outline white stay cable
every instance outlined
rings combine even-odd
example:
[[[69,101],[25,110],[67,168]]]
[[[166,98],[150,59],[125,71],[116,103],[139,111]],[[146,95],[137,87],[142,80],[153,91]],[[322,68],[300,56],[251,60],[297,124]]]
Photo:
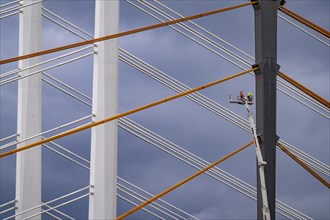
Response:
[[[53,77],[45,72],[43,72],[43,76],[44,75],[56,82],[65,87],[77,93],[90,101],[92,101],[92,98],[88,96],[76,89],[61,81],[54,77]]]
[[[88,36],[92,38],[94,37],[94,36],[87,32],[75,25],[64,19],[58,15],[43,7],[42,6],[42,10],[46,12],[47,13],[48,13],[56,18],[69,25],[77,30],[78,30]],[[82,37],[81,35],[80,37]]]
[[[239,60],[243,63],[249,67],[251,67],[251,66],[250,62],[242,58],[228,49],[219,44],[190,27],[184,23],[177,23],[179,24],[169,26],[171,27],[171,28],[184,35],[188,38],[190,36],[185,34],[181,31],[180,31],[176,28],[173,26],[177,26],[181,28],[196,37],[204,41],[217,49],[221,50],[232,58]],[[141,0],[136,1],[138,2],[156,13],[164,18],[168,20],[172,20],[176,19],[175,17],[171,16],[158,8],[147,1]],[[160,17],[154,16],[132,2],[128,0],[126,1],[131,4],[151,16],[161,22],[165,22]]]
[[[132,190],[131,190],[119,183],[117,183],[117,190],[118,188],[119,192],[122,192],[130,196],[135,199],[141,203],[148,200],[147,199],[147,198],[137,193]],[[179,218],[178,218],[171,214],[172,212],[171,210],[164,208],[166,210],[162,210],[163,207],[159,205],[158,204],[153,202],[154,203],[150,203],[149,206],[159,211],[167,216],[167,218],[172,219],[178,220]],[[181,219],[185,219],[185,218],[175,213],[174,214],[179,216],[180,218]]]
[[[138,137],[164,151],[186,163],[191,166],[199,170],[209,165],[210,163],[187,151],[183,148],[178,146],[162,137],[145,128],[129,119],[125,117],[119,120],[119,126],[127,131],[132,134]],[[230,187],[256,201],[256,188],[237,178],[231,175],[217,167],[214,167],[206,173],[206,174]],[[294,217],[300,219],[312,219],[306,215],[301,213],[287,205],[283,203],[277,203],[277,207],[280,211],[284,212],[284,215],[289,218],[290,215]]]
[[[117,193],[117,197],[133,205],[133,206],[137,206],[140,204],[138,204],[134,202],[133,202],[129,199],[123,195],[120,194],[122,193]],[[167,220],[166,219],[158,215],[144,207],[144,208],[141,209],[148,213],[154,216],[159,219],[163,220]]]
[[[63,25],[60,23],[51,18],[47,15],[46,16],[43,12],[42,15],[42,16],[49,20],[50,21],[56,24],[64,29],[77,36],[84,39],[84,40],[88,40],[87,39],[86,37],[82,37],[82,36],[78,34],[74,31],[72,29],[68,28],[64,25]]]
[[[25,5],[17,4],[19,5],[12,6],[2,10],[0,10],[0,15],[11,12],[15,10],[17,10],[17,11],[23,8],[28,7],[30,6],[41,2],[45,0],[38,0],[40,1],[36,1]]]
[[[16,209],[15,204],[16,200],[11,200],[13,201],[10,201],[0,205],[0,209],[6,208],[5,207],[10,205],[12,207],[9,207],[4,210],[0,211],[0,216],[12,210]]]
[[[0,147],[0,150],[3,150],[7,148],[16,144],[20,144],[21,143],[32,139],[49,133],[66,127],[83,121],[91,117],[91,115],[89,115],[78,119],[59,126],[48,130],[43,132],[26,138],[21,140],[9,143],[4,145]],[[18,134],[17,136],[19,136]]]
[[[251,131],[248,125],[248,121],[240,116],[232,112],[219,104],[204,96],[197,92],[186,97],[192,100],[198,104],[204,99],[202,106],[205,107],[206,105],[208,110],[212,109],[211,111],[231,122],[237,125],[241,128],[249,132]],[[147,74],[149,76],[157,75],[157,77],[151,77],[172,89],[175,88],[174,91],[181,92],[186,90],[190,88],[189,87],[160,71],[155,68],[149,69],[149,70],[143,67],[150,67],[150,64],[147,64],[133,56],[128,53],[121,50],[120,53],[120,57],[123,56],[130,57],[132,62],[133,58],[136,64],[141,63],[138,70],[143,69],[143,73]],[[316,169],[326,175],[330,176],[330,167],[316,159],[301,151],[291,146],[293,145],[283,144],[291,150],[297,152],[297,156],[305,162],[315,167],[313,161],[317,161],[317,165],[318,169]],[[197,102],[190,97],[196,97],[197,95],[199,102]],[[131,65],[128,61],[127,64]],[[225,117],[222,115],[226,115]],[[311,161],[311,157],[313,160]]]
[[[70,155],[75,157],[75,158],[80,160],[81,162],[86,164],[85,168],[88,169],[89,169],[90,163],[90,161],[89,161],[83,157],[65,148],[58,144],[53,141],[48,142],[50,143],[54,146],[60,149],[66,153],[64,154],[70,154]],[[75,161],[77,161],[76,159]]]
[[[57,89],[61,91],[69,96],[70,96],[81,102],[90,107],[92,107],[92,104],[89,103],[83,100],[75,95],[71,94],[73,93],[68,92],[64,89],[63,89],[51,82],[45,79],[43,79],[41,80],[48,84]]]
[[[139,70],[143,70],[142,72],[154,79],[165,84],[172,89],[178,92],[180,92],[191,89],[191,88],[181,82],[161,71],[149,64],[140,59],[126,51],[122,49],[119,52],[119,56],[122,61],[126,63]],[[186,97],[198,97],[200,101],[202,99],[206,101],[204,102],[208,104],[211,106],[215,107],[215,106],[222,110],[221,112],[224,112],[229,115],[237,121],[241,121],[242,122],[246,121],[246,127],[249,128],[249,126],[247,120],[240,116],[227,109],[211,99],[205,96],[198,92],[190,94]]]
[[[75,61],[89,56],[93,54],[94,54],[94,52],[90,52],[90,53],[85,54],[62,62],[39,70],[33,72],[22,76],[20,75],[4,80],[0,82],[0,86],[2,86],[9,83],[34,75],[54,68],[57,67],[70,63]]]
[[[2,139],[0,139],[0,142],[3,142],[4,141],[18,136],[18,134],[14,134],[9,136],[8,136]]]
[[[16,202],[16,200],[12,200],[10,201],[0,205],[0,208],[2,208],[8,205],[12,204]]]
[[[119,126],[128,132],[141,139],[165,152],[178,159],[199,170],[207,166],[209,163],[204,161],[200,158],[194,155],[189,152],[187,153],[184,149],[161,137],[132,121],[124,117],[123,120],[119,120]],[[222,169],[214,168],[209,171],[206,174],[234,189],[252,199],[253,199],[255,192],[251,190],[251,186],[242,181],[241,180],[237,181],[238,178],[233,179],[231,175],[223,174]],[[238,182],[241,181],[241,183]]]
[[[0,20],[5,18],[21,13],[18,11],[18,10],[11,13],[5,14],[7,15],[0,16]]]
[[[0,8],[7,7],[10,5],[14,4],[19,2],[21,0],[13,0],[15,1],[11,1],[7,3],[0,5]]]
[[[227,42],[205,29],[192,21],[187,21],[190,23],[209,34],[226,44],[231,47],[253,60],[254,58],[246,53]],[[330,45],[319,38],[301,27],[290,21],[279,14],[277,14],[277,16],[294,26],[305,33],[317,40],[329,47],[330,47]],[[179,16],[181,16],[181,15],[167,6],[163,4],[156,0],[153,1],[158,4],[175,14]]]
[[[56,199],[51,200],[45,203],[43,203],[39,205],[23,211],[19,213],[16,213],[16,214],[4,219],[5,220],[7,220],[17,216],[21,215],[25,213],[27,213],[41,207],[45,205],[47,205],[58,201],[82,192],[89,189],[89,186],[87,186],[82,188],[67,194],[56,198]],[[37,213],[38,216],[41,213]],[[56,208],[58,207],[54,207],[52,208]],[[28,217],[29,218],[32,216]]]
[[[43,65],[54,61],[57,61],[63,58],[79,53],[86,50],[94,47],[95,46],[91,45],[80,49],[76,50],[73,51],[50,59],[31,66],[20,69],[15,69],[7,72],[0,75],[0,79],[3,78],[13,75],[26,70]]]
[[[86,168],[84,169],[89,169],[89,167],[80,162],[79,162],[76,160],[72,159],[72,157],[70,157],[65,154],[60,152],[61,151],[56,150],[52,147],[48,146],[50,145],[44,144],[43,145],[44,147],[53,152],[73,162],[81,166],[82,167]]]
[[[49,212],[45,212],[45,214],[57,220],[62,220],[62,219],[56,216],[56,215]],[[45,211],[43,208],[42,211]]]
[[[225,44],[230,47],[239,52],[253,61],[254,61],[254,57],[253,57],[250,55],[226,41],[201,26],[197,24],[193,21],[189,20],[191,21],[186,21],[189,23],[208,34]],[[153,0],[154,2],[168,10],[178,16],[182,18],[183,18],[183,16],[169,7],[156,0]]]
[[[2,74],[0,74],[0,79],[6,77],[10,76],[14,74],[18,74],[16,73],[20,71],[17,69],[13,69],[15,70],[12,70]]]
[[[23,219],[26,220],[31,219],[35,217],[44,213],[48,213],[50,211],[54,210],[58,208],[74,202],[84,198],[90,195],[90,193],[86,193],[86,194],[79,196],[66,202],[64,202],[51,208],[49,208],[45,210],[41,210],[41,212],[34,214]]]
[[[12,6],[7,8],[0,11],[0,15],[1,15],[3,16],[0,16],[0,20],[11,16],[16,14],[20,13],[20,10],[26,7],[28,7],[35,4],[40,3],[45,0],[39,0],[41,1],[36,1],[28,4],[19,6],[20,5],[16,6]],[[6,15],[3,15],[4,13]]]
[[[65,217],[65,219],[75,220],[75,219],[68,215],[56,209],[53,209],[53,211]],[[48,208],[54,208],[46,204],[43,205]]]
[[[190,218],[188,219],[195,219],[195,220],[199,219],[195,217],[184,211],[180,209],[179,209],[175,206],[170,203],[169,203],[162,199],[158,199],[157,201],[158,201],[165,204],[165,205],[170,207],[176,210],[181,213],[181,214],[186,215]],[[119,177],[118,176],[118,180],[124,183],[121,184],[125,184],[128,185],[138,191],[145,194],[150,197],[154,197],[154,195],[144,190],[129,182]]]
[[[328,47],[330,47],[330,44],[324,41],[318,37],[311,33],[306,30],[293,22],[283,16],[279,14],[277,14],[277,16],[288,23],[292,25],[306,34],[310,36],[320,42]]]
[[[297,98],[289,94],[285,94],[287,93],[283,90],[283,88],[286,89],[286,90],[296,94],[299,94],[300,97],[306,100],[311,104],[324,111],[326,113],[323,113],[319,111],[313,107],[309,105],[298,100],[298,102],[299,102],[317,113],[328,119],[330,119],[330,109],[326,107],[306,94],[300,90],[290,84],[284,80],[280,78],[278,78],[278,84],[282,86],[282,88],[281,90],[279,89],[281,92],[296,100],[297,100]]]
[[[8,212],[16,209],[15,204],[14,206],[6,209],[2,211],[0,211],[0,215],[2,215]]]
[[[53,142],[51,143],[60,148],[65,150],[66,153],[62,153],[56,150],[49,146],[44,144],[44,146],[48,149],[61,156],[69,160],[86,169],[86,170],[90,170],[89,169],[90,162],[89,161],[74,153],[68,150]],[[173,205],[161,199],[158,199],[160,200],[156,203],[154,204],[158,207],[156,207],[157,210],[163,212],[163,213],[172,218],[174,217],[171,214],[171,213],[177,216],[182,216],[177,213],[182,213],[193,219],[197,219],[197,218],[180,209]],[[152,197],[153,195],[144,190],[125,180],[119,177],[118,176],[118,181],[130,187],[129,191],[137,196],[138,197],[143,199],[138,201],[145,201],[147,197],[142,196],[141,192],[147,195]],[[71,158],[73,157],[66,155],[69,154],[78,158],[83,161],[79,162],[78,160]],[[123,187],[126,188],[128,188],[121,185],[122,187],[118,188],[120,193],[121,192]],[[174,211],[169,210],[170,208],[175,209],[176,213],[172,212]],[[158,203],[160,202],[166,205],[164,206],[158,204]],[[86,162],[87,166],[82,163]],[[165,213],[162,211],[160,210],[165,210]],[[170,207],[168,208],[164,207],[166,206]]]
[[[15,10],[19,11],[18,10],[19,6],[20,7],[18,3],[17,5],[11,6],[4,9],[0,10],[0,15],[11,12]]]

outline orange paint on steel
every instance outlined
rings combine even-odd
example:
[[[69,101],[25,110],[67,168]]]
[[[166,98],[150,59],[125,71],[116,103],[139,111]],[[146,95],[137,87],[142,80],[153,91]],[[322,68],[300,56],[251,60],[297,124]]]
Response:
[[[153,197],[137,206],[125,213],[124,213],[115,219],[117,220],[121,220],[126,217],[130,215],[149,204],[161,197],[172,191],[186,183],[191,180],[210,169],[229,158],[234,155],[238,153],[249,146],[253,144],[253,141],[252,141],[247,144],[229,154],[216,161],[210,165],[179,182],[165,190]]]
[[[313,23],[299,15],[282,6],[278,9],[287,15],[306,25],[307,26],[323,35],[328,38],[330,38],[330,32],[319,26]]]
[[[203,85],[172,96],[170,96],[164,99],[159,100],[137,108],[106,118],[102,120],[96,121],[92,123],[74,128],[70,130],[44,139],[37,142],[32,143],[0,154],[0,158],[16,153],[22,151],[38,146],[47,142],[51,141],[85,130],[107,122],[109,122],[122,117],[138,112],[146,109],[178,98],[192,93],[201,90],[215,85],[234,78],[245,74],[254,71],[258,70],[258,68],[255,68],[248,70],[220,79]]]
[[[307,171],[317,179],[329,189],[330,189],[330,184],[315,172],[310,168],[296,156],[292,153],[286,148],[281,144],[279,143],[277,143],[277,146],[284,152],[299,164]]]
[[[307,94],[322,104],[328,108],[330,108],[330,102],[318,95],[304,86],[293,79],[291,78],[287,75],[282,72],[279,71],[278,73],[278,77],[279,76],[291,84]]]
[[[81,46],[116,38],[133,34],[153,29],[178,23],[203,17],[223,12],[235,9],[254,4],[258,3],[256,2],[247,2],[249,3],[245,3],[225,8],[223,8],[190,16],[161,23],[156,24],[135,29],[114,34],[102,37],[84,41],[63,46],[50,49],[29,54],[11,58],[3,60],[0,60],[0,65],[29,58],[48,54]]]

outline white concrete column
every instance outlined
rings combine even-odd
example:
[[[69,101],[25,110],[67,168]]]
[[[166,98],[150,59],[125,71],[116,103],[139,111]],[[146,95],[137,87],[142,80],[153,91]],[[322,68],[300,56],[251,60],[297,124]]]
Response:
[[[117,192],[116,188],[117,182],[117,120],[109,123],[92,128],[91,147],[91,161],[90,182],[92,194],[89,199],[89,219],[114,219],[116,216],[116,208]],[[93,120],[99,120],[117,114],[118,110],[118,46],[117,39],[110,40],[98,43],[95,48],[93,78]],[[95,37],[99,37],[119,32],[119,0],[104,1],[102,0],[96,0],[95,11]]]
[[[16,179],[16,193],[17,207],[16,214],[41,204],[41,147],[36,147],[17,154]],[[18,140],[21,140],[39,133],[41,132],[41,74],[37,74],[18,81],[18,111],[17,126]],[[39,3],[23,8],[19,16],[19,55],[22,55],[35,52],[40,51],[41,47],[41,4]],[[27,67],[39,63],[40,57],[33,58],[19,61],[19,68]],[[35,213],[40,212],[40,208],[33,211],[17,216],[16,219],[21,219]],[[40,69],[37,67],[18,73],[22,76]],[[35,138],[33,139],[22,143],[17,146],[18,148],[24,145],[40,140],[40,138]],[[25,0],[20,2],[21,5],[26,5],[37,0]],[[40,215],[33,219],[41,219]]]

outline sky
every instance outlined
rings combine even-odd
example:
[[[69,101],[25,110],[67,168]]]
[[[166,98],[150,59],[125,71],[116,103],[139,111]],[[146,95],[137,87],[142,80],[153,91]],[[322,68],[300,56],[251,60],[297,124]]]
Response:
[[[186,98],[180,99],[128,116],[130,119],[209,162],[214,161],[249,142],[252,138],[249,133]],[[130,53],[190,87],[194,87],[241,71],[241,69],[168,27],[158,29],[119,38],[119,46]],[[118,176],[151,193],[156,194],[194,173],[195,169],[119,127],[118,138]],[[330,100],[329,47],[309,36],[283,20],[278,18],[278,62],[280,70],[326,99]],[[202,175],[165,196],[166,201],[201,219],[256,219],[256,202],[210,177],[206,175]],[[278,91],[277,96],[277,134],[282,139],[326,164],[330,164],[330,134],[329,113],[318,108],[327,118]],[[315,219],[330,219],[330,191],[280,150],[277,150],[277,178],[276,195],[279,200]],[[243,8],[195,20],[194,22],[250,55],[254,57],[254,12],[252,7],[248,6]],[[43,147],[43,176],[42,201],[48,201],[89,185],[89,172]],[[123,112],[174,94],[175,92],[121,61],[119,65],[119,112]],[[43,85],[42,106],[43,131],[50,129],[91,114],[91,108],[44,83]],[[79,1],[48,0],[43,2],[44,7],[93,35],[94,29],[94,1],[89,0]],[[92,81],[93,57],[90,56],[46,72],[87,95],[92,97]],[[246,75],[204,90],[201,93],[246,119],[248,114],[243,106],[228,104],[228,95],[236,96],[241,89],[254,92],[254,76]],[[17,95],[17,82],[0,86],[0,139],[16,133]],[[311,21],[328,30],[330,29],[329,0],[287,0],[286,7]],[[251,147],[217,166],[251,185],[256,187],[255,150]],[[0,60],[18,55],[18,15],[0,20]],[[160,2],[185,16],[247,2],[215,0],[211,1],[191,0],[172,1],[168,0]],[[42,18],[42,48],[46,49],[80,41],[81,39],[46,19]],[[0,159],[0,205],[15,198],[15,155]],[[137,9],[125,1],[120,1],[120,32],[159,22]],[[86,131],[55,141],[86,159],[90,159],[90,131]],[[58,209],[77,219],[86,219],[88,215],[88,198],[76,202]],[[118,214],[128,211],[133,206],[118,198]],[[139,211],[127,219],[153,219],[153,216],[143,211]],[[17,62],[0,66],[1,74],[17,68]],[[305,26],[304,28],[329,44],[330,42]],[[65,52],[44,56],[44,60],[66,53]],[[321,174],[329,183],[329,177]],[[254,106],[250,107],[255,114]],[[1,4],[9,2],[1,0]],[[278,214],[279,219],[285,218]]]

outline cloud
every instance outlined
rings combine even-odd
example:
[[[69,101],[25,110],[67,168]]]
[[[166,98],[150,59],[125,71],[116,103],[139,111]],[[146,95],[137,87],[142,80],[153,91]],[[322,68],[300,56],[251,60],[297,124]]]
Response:
[[[197,218],[204,219],[217,219],[220,214],[221,214],[219,208],[217,207],[209,207],[196,214],[193,215],[197,217]]]
[[[211,162],[251,140],[251,136],[219,117],[185,98],[181,99],[129,116],[140,124],[172,141],[204,159]],[[167,27],[126,37],[119,39],[121,47],[191,87],[197,86],[236,72],[240,70]],[[189,166],[157,149],[145,142],[120,129],[119,134],[119,161],[118,172],[120,176],[155,194],[197,171]],[[166,196],[165,199],[202,219],[254,219],[256,215],[256,203],[204,174],[195,180]],[[282,71],[329,99],[329,56],[328,49],[286,24],[279,21],[279,62]],[[279,136],[324,162],[329,163],[329,121],[278,92],[278,132]],[[278,151],[277,173],[278,177],[277,186],[278,198],[301,211],[315,218],[325,219],[329,217],[329,196],[318,182],[281,152]],[[123,63],[120,63],[119,84],[119,112],[125,111],[173,94],[174,92]],[[252,55],[254,50],[253,8],[245,8],[235,12],[230,12],[195,21]],[[44,149],[44,202],[88,184],[88,172]],[[46,85],[44,85],[44,128],[51,128],[91,113],[91,109]],[[45,6],[75,24],[92,33],[94,26],[94,1],[55,1],[45,1]],[[92,56],[50,71],[49,73],[90,96],[92,92]],[[247,113],[242,106],[234,106],[228,103],[228,94],[235,96],[241,89],[254,91],[254,77],[247,75],[201,92],[245,118]],[[256,184],[255,152],[252,147],[223,163],[220,167],[252,185]],[[1,137],[15,131],[15,123],[8,124],[16,118],[16,84],[9,87],[1,87]],[[324,17],[329,15],[327,2],[293,2],[287,3],[288,7],[324,26],[329,25]],[[233,3],[220,1],[179,1],[165,1],[164,3],[186,15],[231,5]],[[17,18],[1,24],[1,57],[15,56],[17,52]],[[81,40],[51,23],[44,21],[44,49],[79,41]],[[121,1],[121,30],[128,30],[157,22]],[[62,140],[58,143],[89,159],[89,144],[90,130]],[[1,196],[5,190],[7,200],[14,198],[14,170],[7,165],[7,160],[1,160]],[[78,219],[86,216],[87,199],[82,202],[63,209]],[[119,201],[118,211],[123,212],[131,207]],[[151,216],[141,212],[132,217],[148,218]],[[8,164],[14,166],[14,157],[10,157]],[[11,69],[7,65],[1,72]]]

